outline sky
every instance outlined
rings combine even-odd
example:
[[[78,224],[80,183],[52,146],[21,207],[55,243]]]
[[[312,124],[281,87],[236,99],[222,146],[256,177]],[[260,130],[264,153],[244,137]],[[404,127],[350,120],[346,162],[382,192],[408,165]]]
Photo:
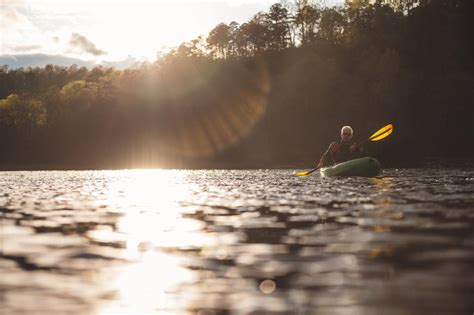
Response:
[[[0,64],[4,64],[11,60],[20,66],[32,66],[46,62],[53,56],[58,60],[83,61],[89,64],[142,61],[154,61],[158,51],[164,51],[201,35],[206,36],[218,23],[236,21],[240,23],[247,21],[259,11],[267,11],[270,5],[279,1],[275,0],[0,0],[0,31],[1,41]]]

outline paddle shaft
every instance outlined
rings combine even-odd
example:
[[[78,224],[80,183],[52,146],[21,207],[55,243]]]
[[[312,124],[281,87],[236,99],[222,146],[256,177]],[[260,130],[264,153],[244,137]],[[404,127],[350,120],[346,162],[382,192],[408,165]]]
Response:
[[[306,175],[310,175],[311,174],[317,170],[321,168],[319,167],[317,167],[313,169],[309,171],[308,171]]]

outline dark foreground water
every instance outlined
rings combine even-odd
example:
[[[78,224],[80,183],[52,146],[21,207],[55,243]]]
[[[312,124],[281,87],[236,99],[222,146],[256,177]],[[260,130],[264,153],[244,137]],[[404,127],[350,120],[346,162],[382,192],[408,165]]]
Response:
[[[304,314],[472,314],[474,310],[474,170],[392,169],[375,178],[328,179],[315,175],[305,178],[293,177],[291,171],[163,171],[159,170],[54,172],[0,172],[0,314]]]

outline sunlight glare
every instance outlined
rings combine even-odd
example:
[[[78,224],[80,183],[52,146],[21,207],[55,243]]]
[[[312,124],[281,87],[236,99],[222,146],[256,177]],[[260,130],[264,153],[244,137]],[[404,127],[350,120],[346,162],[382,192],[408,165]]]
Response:
[[[121,3],[116,4],[112,7],[108,4],[97,5],[96,20],[103,19],[103,22],[97,21],[103,26],[93,35],[94,41],[102,43],[104,49],[109,52],[107,59],[120,58],[124,58],[129,55],[143,57],[152,62],[156,57],[157,52],[161,49],[163,45],[158,43],[167,43],[172,46],[179,45],[184,39],[189,40],[201,34],[195,32],[197,20],[192,11],[187,8],[185,3],[174,3],[150,2],[137,4]],[[117,36],[110,36],[115,33]]]
[[[148,252],[141,257],[141,262],[139,263],[126,266],[118,270],[114,285],[117,289],[117,294],[121,303],[111,303],[98,313],[102,315],[131,314],[164,314],[171,309],[176,309],[180,307],[177,295],[180,284],[197,281],[196,276],[192,271],[180,266],[181,260],[178,258],[167,254],[154,252]]]
[[[122,179],[109,189],[108,204],[127,206],[122,211],[123,216],[118,221],[116,227],[117,231],[125,236],[128,253],[130,258],[137,255],[140,250],[152,248],[189,247],[198,247],[206,245],[209,241],[205,234],[200,232],[203,226],[202,222],[183,217],[184,208],[178,202],[188,199],[190,192],[190,184],[186,182],[187,171],[159,170],[144,170],[125,171]]]
[[[129,262],[117,268],[112,276],[112,289],[120,303],[115,302],[107,303],[99,313],[104,315],[117,314],[141,314],[145,313],[164,314],[165,310],[176,309],[180,307],[177,299],[179,286],[193,283],[197,275],[189,269],[185,268],[185,257],[173,254],[173,250],[192,248],[200,249],[211,243],[211,237],[202,231],[203,224],[198,221],[183,217],[184,207],[180,205],[180,201],[188,200],[192,185],[187,178],[189,171],[161,170],[141,170],[121,171],[120,176],[109,188],[109,192],[105,202],[110,205],[120,205],[122,215],[118,220],[114,231],[100,231],[88,234],[94,242],[110,242],[114,237],[124,243],[124,250],[123,257]]]

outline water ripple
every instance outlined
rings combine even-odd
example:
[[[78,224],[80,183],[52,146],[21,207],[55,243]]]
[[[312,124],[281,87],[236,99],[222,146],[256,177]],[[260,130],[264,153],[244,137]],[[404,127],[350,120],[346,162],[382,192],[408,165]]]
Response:
[[[291,170],[231,171],[227,170],[191,171],[151,170],[56,172],[0,172],[0,272],[0,309],[6,314],[297,314],[469,314],[474,310],[472,295],[474,288],[474,169],[390,169],[377,178],[322,178],[316,175],[305,178],[294,177]]]

